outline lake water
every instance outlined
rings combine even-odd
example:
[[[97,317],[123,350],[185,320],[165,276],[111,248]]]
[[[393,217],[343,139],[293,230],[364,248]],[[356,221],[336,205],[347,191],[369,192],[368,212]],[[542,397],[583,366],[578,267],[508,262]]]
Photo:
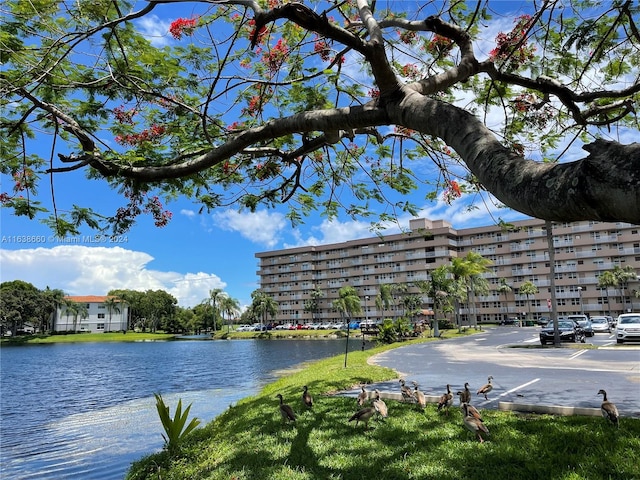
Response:
[[[0,476],[3,480],[24,479],[122,479],[132,462],[163,447],[162,426],[156,412],[154,393],[161,393],[173,416],[178,399],[182,399],[183,408],[192,403],[190,416],[197,416],[205,424],[239,400],[253,394],[262,386],[274,380],[282,371],[308,360],[314,360],[345,353],[345,340],[259,340],[62,344],[4,347],[0,348]],[[350,350],[360,350],[361,342],[351,341]]]

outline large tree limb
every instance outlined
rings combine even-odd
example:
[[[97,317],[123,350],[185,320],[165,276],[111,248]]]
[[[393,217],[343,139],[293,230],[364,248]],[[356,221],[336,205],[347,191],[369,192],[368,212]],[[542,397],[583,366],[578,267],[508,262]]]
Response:
[[[640,225],[640,142],[627,145],[601,140],[585,146],[590,155],[582,160],[559,164],[540,163],[526,159],[503,146],[483,123],[471,114],[453,105],[409,92],[403,101],[388,108],[392,121],[410,128],[441,138],[458,153],[472,172],[486,188],[502,202],[515,210],[537,218],[556,221],[600,220],[605,221],[624,221]]]

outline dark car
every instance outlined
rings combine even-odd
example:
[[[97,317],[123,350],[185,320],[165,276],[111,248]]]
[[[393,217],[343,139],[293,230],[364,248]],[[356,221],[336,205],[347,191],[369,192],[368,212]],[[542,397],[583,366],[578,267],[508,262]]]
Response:
[[[584,331],[577,322],[570,320],[558,320],[558,328],[561,342],[584,343],[585,341],[585,335]],[[542,328],[539,335],[541,344],[545,345],[548,343],[554,343],[554,322],[550,321],[546,326]]]

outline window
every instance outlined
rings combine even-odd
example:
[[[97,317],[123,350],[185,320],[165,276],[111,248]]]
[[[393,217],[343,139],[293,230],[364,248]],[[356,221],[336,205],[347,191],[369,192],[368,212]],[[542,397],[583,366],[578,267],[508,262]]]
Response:
[[[105,318],[105,314],[103,313],[98,313],[97,316],[99,319],[103,319]]]
[[[98,323],[96,329],[99,330],[104,330],[105,328],[105,324],[103,323]]]

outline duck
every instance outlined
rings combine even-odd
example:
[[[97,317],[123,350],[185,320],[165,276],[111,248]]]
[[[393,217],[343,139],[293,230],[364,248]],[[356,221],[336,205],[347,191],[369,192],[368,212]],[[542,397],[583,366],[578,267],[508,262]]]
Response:
[[[464,416],[466,407],[466,412],[481,421],[483,421],[482,417],[478,409],[469,403],[461,401],[465,393],[463,391],[459,391],[455,393],[459,396],[460,400],[460,409]]]
[[[616,405],[607,399],[607,392],[603,389],[598,390],[598,395],[603,395],[603,401],[601,405],[601,409],[602,415],[605,419],[609,420],[612,424],[619,428],[619,414]]]
[[[469,405],[465,403],[463,405],[464,410],[463,415],[463,423],[466,428],[470,431],[475,434],[478,439],[480,443],[484,443],[481,433],[489,435],[489,431],[483,421],[476,418],[469,413]]]
[[[453,394],[451,393],[451,389],[449,384],[447,384],[447,392],[440,397],[438,404],[438,411],[439,411],[444,408],[446,413],[448,414],[449,407],[453,404]]]
[[[292,408],[288,405],[283,402],[283,397],[280,393],[275,396],[280,399],[279,409],[283,420],[287,422],[296,422],[296,416]]]
[[[349,422],[356,420],[356,427],[361,420],[365,423],[365,430],[368,429],[368,423],[370,419],[376,413],[376,409],[374,406],[365,407],[359,410],[349,418]]]
[[[359,406],[363,406],[366,402],[368,399],[368,394],[365,389],[365,385],[361,385],[361,391],[358,396],[357,399],[357,403]]]
[[[308,386],[305,385],[303,388],[302,400],[306,407],[311,408],[313,407],[313,398],[311,394],[310,394],[308,390]]]
[[[417,382],[413,382],[414,386],[414,390],[413,394],[419,407],[423,409],[426,407],[426,398],[425,394],[421,391],[419,390],[419,386]]]
[[[460,399],[461,403],[465,403],[470,404],[471,402],[471,392],[469,388],[469,383],[465,382],[464,386],[464,390],[462,392],[462,396],[460,396]]]
[[[477,391],[477,395],[484,395],[485,399],[488,400],[487,394],[492,391],[493,387],[492,383],[493,377],[489,375],[487,384],[484,385]]]
[[[375,398],[373,402],[373,406],[376,411],[380,417],[385,418],[389,417],[388,416],[388,409],[386,403],[380,398],[380,394],[377,388],[374,392],[375,396]]]
[[[414,399],[413,393],[410,388],[405,385],[405,381],[404,379],[400,379],[399,381],[401,385],[400,388],[402,396],[403,401],[413,401]]]

